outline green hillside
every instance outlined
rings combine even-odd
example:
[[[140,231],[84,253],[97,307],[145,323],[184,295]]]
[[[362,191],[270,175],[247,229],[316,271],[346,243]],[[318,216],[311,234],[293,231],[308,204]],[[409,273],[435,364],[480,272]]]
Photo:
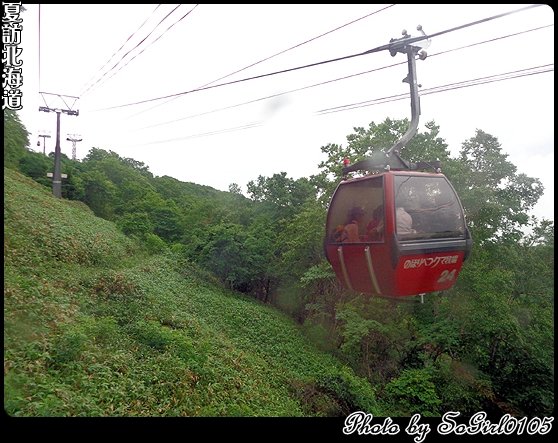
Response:
[[[371,385],[331,356],[320,352],[307,342],[292,319],[266,304],[225,289],[207,274],[169,252],[162,255],[149,255],[108,221],[97,217],[82,203],[53,198],[47,188],[10,169],[4,168],[4,409],[11,416],[342,416],[353,410],[363,410],[382,416]]]

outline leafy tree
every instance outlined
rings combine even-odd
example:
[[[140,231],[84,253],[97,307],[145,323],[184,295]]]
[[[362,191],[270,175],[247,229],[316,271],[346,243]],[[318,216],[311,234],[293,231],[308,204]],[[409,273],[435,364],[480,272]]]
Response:
[[[82,163],[63,157],[62,158],[62,171],[68,176],[62,182],[62,197],[67,199],[84,201],[85,195],[85,191],[83,177],[83,171],[84,169]]]
[[[134,235],[140,238],[144,238],[146,234],[153,232],[153,224],[150,219],[147,213],[143,212],[132,212],[126,214],[117,220],[117,226],[127,235]]]
[[[47,172],[52,172],[52,160],[42,154],[29,151],[22,156],[19,160],[19,170],[24,174],[47,187],[52,187],[52,179],[47,177]]]
[[[229,288],[247,293],[251,293],[257,298],[267,303],[275,282],[272,265],[274,261],[274,242],[273,231],[269,231],[266,219],[261,219],[248,229],[238,224],[224,222],[220,224],[209,226],[205,231],[197,230],[194,234],[195,239],[185,250],[187,257],[193,259],[220,278]]]
[[[143,176],[149,179],[153,179],[153,174],[149,171],[149,167],[142,162],[135,160],[131,158],[122,158],[122,162],[126,165],[131,167],[136,171],[140,173]]]
[[[263,203],[273,217],[277,219],[284,219],[292,217],[299,209],[304,202],[310,198],[315,198],[316,190],[309,179],[303,178],[296,180],[287,177],[286,172],[282,172],[279,174],[275,174],[269,178],[260,175],[256,181],[250,181],[247,185],[248,192],[250,197],[253,201]]]
[[[17,113],[17,112],[5,108],[4,113],[4,166],[9,167],[13,169],[17,169],[19,161],[26,153],[29,143],[29,133],[21,121]]]
[[[251,277],[250,261],[245,246],[247,239],[247,233],[243,227],[235,224],[219,224],[221,225],[209,226],[206,240],[201,248],[198,259],[200,263],[216,275],[230,288],[246,292],[250,289],[249,285]]]
[[[232,194],[239,195],[243,195],[241,187],[236,183],[231,183],[228,188],[230,193]]]
[[[467,294],[474,313],[470,318],[468,343],[474,342],[481,349],[474,356],[479,368],[491,377],[494,390],[500,404],[510,404],[516,410],[535,413],[550,413],[549,405],[553,404],[553,380],[554,338],[552,317],[554,276],[549,267],[554,265],[552,260],[546,261],[551,248],[541,245],[526,250],[522,244],[503,243],[494,245],[486,245],[477,254],[475,269],[467,270],[464,281],[470,283],[473,279],[475,291]],[[537,273],[528,276],[529,271]]]
[[[144,243],[149,254],[158,254],[166,250],[167,246],[164,240],[159,237],[155,234],[151,233],[146,233],[143,238]]]
[[[184,229],[181,223],[181,217],[177,205],[172,201],[163,201],[161,205],[152,209],[150,213],[150,217],[154,227],[154,233],[163,239],[170,243],[179,240],[182,236]]]
[[[101,161],[108,158],[112,158],[115,159],[120,158],[118,154],[114,152],[105,150],[100,148],[92,147],[88,153],[83,160],[85,162],[90,162]]]
[[[486,240],[508,237],[518,241],[522,235],[520,229],[525,227],[529,221],[527,213],[536,204],[544,189],[539,179],[531,178],[523,174],[516,174],[517,167],[507,160],[508,154],[502,153],[500,144],[496,138],[478,129],[475,136],[464,142],[451,179],[464,205],[470,226],[474,234],[475,243],[481,244]]]
[[[278,234],[278,251],[282,258],[278,266],[278,270],[284,279],[290,279],[299,280],[308,268],[318,264],[323,259],[323,247],[325,219],[326,213],[324,207],[315,200],[309,200],[301,206],[298,213],[289,221],[281,223],[281,228]]]
[[[91,170],[93,171],[88,171],[83,174],[84,193],[84,201],[93,211],[98,216],[109,220],[113,220],[117,191],[116,186],[108,179],[104,173],[98,170]]]
[[[151,182],[162,197],[173,201],[177,204],[182,216],[183,222],[186,229],[185,235],[189,237],[190,231],[197,226],[205,226],[209,224],[225,222],[236,223],[247,227],[250,223],[252,211],[252,202],[240,194],[232,194],[217,190],[207,186],[181,182],[171,177],[164,176],[154,178]]]
[[[441,401],[438,397],[436,391],[436,387],[433,381],[431,372],[427,369],[409,369],[403,371],[398,378],[391,381],[385,386],[385,395],[388,396],[390,402],[400,416],[410,416],[417,413],[426,416],[440,416],[440,409]]]
[[[357,372],[377,383],[384,383],[397,375],[406,356],[409,342],[414,333],[414,322],[407,312],[408,306],[399,305],[396,301],[352,295],[341,297],[337,304],[335,319],[339,322],[336,326],[340,337],[340,350],[345,358],[350,361]]]
[[[277,253],[277,239],[273,221],[265,217],[259,217],[248,227],[246,241],[244,246],[246,255],[251,269],[250,286],[250,290],[255,297],[264,302],[269,302],[279,280],[275,265],[278,260]]]
[[[128,179],[130,180],[123,181],[119,187],[120,201],[118,212],[123,213],[130,211],[134,211],[137,207],[142,206],[142,203],[147,196],[151,197],[156,193],[150,185],[150,184],[140,180]]]

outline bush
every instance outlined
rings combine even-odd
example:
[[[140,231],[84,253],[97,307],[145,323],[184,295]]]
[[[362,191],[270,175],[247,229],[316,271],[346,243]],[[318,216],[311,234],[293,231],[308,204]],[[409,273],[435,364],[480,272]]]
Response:
[[[320,390],[333,396],[340,406],[344,416],[352,412],[359,411],[370,413],[374,415],[383,415],[378,413],[378,409],[375,392],[367,381],[353,374],[345,367],[339,369],[337,373],[321,375],[316,382],[316,385]]]
[[[53,362],[61,364],[68,363],[79,359],[83,351],[85,350],[88,339],[86,334],[82,331],[78,329],[70,328],[54,341],[53,350],[52,349]]]
[[[136,283],[121,272],[108,271],[102,274],[93,285],[93,292],[102,298],[130,296],[138,294],[139,289]]]
[[[430,370],[426,369],[408,369],[403,371],[398,378],[393,380],[386,385],[384,393],[390,400],[396,412],[402,416],[410,416],[416,413],[426,416],[440,416],[440,409],[441,402],[436,393],[436,387],[433,383]]]
[[[148,233],[143,236],[143,242],[149,254],[156,254],[161,253],[167,249],[167,245],[164,240],[157,235],[152,233]]]
[[[173,337],[171,332],[164,329],[159,322],[153,321],[147,321],[141,320],[130,326],[129,330],[131,335],[138,341],[152,348],[163,352],[167,347],[173,343]]]

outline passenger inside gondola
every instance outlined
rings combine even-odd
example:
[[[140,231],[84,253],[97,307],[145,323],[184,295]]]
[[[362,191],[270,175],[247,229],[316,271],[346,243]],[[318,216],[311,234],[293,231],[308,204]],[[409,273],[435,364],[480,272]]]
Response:
[[[396,224],[397,234],[412,234],[417,232],[413,227],[413,220],[411,215],[406,211],[405,206],[405,202],[399,201],[396,208]]]
[[[361,241],[359,233],[360,229],[360,225],[364,218],[365,212],[362,207],[357,206],[350,209],[348,214],[347,221],[344,228],[345,234],[343,241],[348,242],[357,242]]]
[[[366,229],[368,240],[373,241],[379,241],[383,240],[384,226],[384,209],[383,205],[379,205],[373,212],[373,216],[368,224]]]

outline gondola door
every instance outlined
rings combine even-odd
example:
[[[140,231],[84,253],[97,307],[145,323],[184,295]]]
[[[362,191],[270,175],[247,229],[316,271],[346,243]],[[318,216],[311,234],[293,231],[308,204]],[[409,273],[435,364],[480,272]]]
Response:
[[[413,295],[448,290],[455,284],[464,262],[469,255],[472,248],[472,238],[466,225],[463,207],[453,187],[446,177],[440,173],[427,173],[411,171],[395,171],[393,175],[393,195],[395,210],[395,233],[392,250],[393,256],[392,262],[395,268],[395,278],[394,295],[399,296]],[[410,225],[405,225],[404,220],[410,221]]]
[[[325,250],[326,256],[336,273],[337,277],[347,288],[360,292],[377,295],[384,295],[390,288],[388,275],[391,271],[389,243],[390,233],[389,226],[393,226],[393,217],[392,212],[386,204],[385,193],[385,173],[373,176],[363,177],[340,183],[330,203],[326,226],[326,233]],[[347,233],[348,227],[358,232],[358,237],[348,238]],[[357,221],[353,216],[355,208],[363,214]],[[373,219],[380,228],[373,231],[371,225]]]

